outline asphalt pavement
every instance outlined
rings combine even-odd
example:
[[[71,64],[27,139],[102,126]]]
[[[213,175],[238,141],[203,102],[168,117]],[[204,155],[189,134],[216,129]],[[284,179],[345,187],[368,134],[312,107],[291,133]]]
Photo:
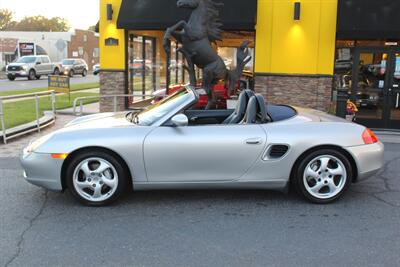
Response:
[[[1,215],[0,234],[0,266],[247,266],[400,266],[400,144],[386,144],[385,167],[379,174],[353,186],[341,200],[331,205],[317,205],[308,203],[292,193],[286,194],[267,191],[193,191],[135,192],[112,206],[103,208],[91,208],[82,206],[75,201],[69,193],[53,193],[28,184],[22,177],[22,171],[17,158],[0,158],[0,211]]]
[[[15,90],[26,90],[40,88],[46,88],[48,85],[48,80],[47,76],[42,76],[40,80],[32,80],[30,81],[26,79],[28,78],[18,78],[14,81],[10,81],[7,79],[0,80],[0,92],[2,91]],[[89,75],[85,77],[79,76],[77,75],[70,79],[72,85],[73,84],[77,84],[92,83],[99,82],[99,76]]]

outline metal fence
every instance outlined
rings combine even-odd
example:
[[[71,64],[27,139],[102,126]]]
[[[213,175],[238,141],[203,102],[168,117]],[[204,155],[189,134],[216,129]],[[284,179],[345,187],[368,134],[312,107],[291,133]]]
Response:
[[[51,96],[52,115],[54,120],[56,115],[55,108],[55,102],[56,100],[54,91],[45,91],[47,92],[34,93],[0,97],[0,118],[2,130],[2,135],[4,144],[7,144],[7,140],[31,132],[36,131],[40,132],[41,128],[40,122],[39,103],[39,98],[45,96]],[[21,130],[16,134],[7,133],[7,130],[5,124],[5,109],[4,104],[9,101],[14,100],[20,100],[23,99],[35,99],[36,126],[32,129]]]

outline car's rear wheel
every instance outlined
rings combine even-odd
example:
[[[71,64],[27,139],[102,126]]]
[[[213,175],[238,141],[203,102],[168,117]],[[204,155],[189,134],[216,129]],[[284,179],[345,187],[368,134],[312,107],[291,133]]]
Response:
[[[28,76],[28,80],[34,80],[36,78],[36,74],[35,70],[31,69],[33,70],[30,70]]]
[[[99,151],[85,152],[73,158],[68,167],[66,174],[66,179],[67,185],[74,197],[83,204],[91,206],[102,206],[107,205],[118,199],[128,187],[128,175],[122,163],[115,156],[100,150]]]
[[[322,149],[310,153],[301,160],[297,167],[293,181],[296,188],[299,193],[312,202],[320,204],[330,203],[340,198],[349,187],[351,183],[353,175],[353,171],[350,163],[346,156],[342,153],[333,149]]]

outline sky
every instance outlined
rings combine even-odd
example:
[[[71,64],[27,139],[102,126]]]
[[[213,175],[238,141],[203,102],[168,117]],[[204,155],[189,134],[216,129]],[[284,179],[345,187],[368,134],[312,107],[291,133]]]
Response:
[[[86,29],[90,26],[95,25],[99,19],[99,4],[100,0],[27,0],[0,0],[0,9],[8,9],[14,12],[14,19],[19,20],[26,16],[42,15],[49,18],[54,17],[62,17],[67,19],[72,29]]]

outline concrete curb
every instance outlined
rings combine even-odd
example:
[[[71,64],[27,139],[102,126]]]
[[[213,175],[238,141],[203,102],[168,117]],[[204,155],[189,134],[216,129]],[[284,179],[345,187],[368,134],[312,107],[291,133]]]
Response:
[[[8,140],[28,134],[33,132],[37,132],[38,130],[37,123],[38,122],[35,121],[20,125],[13,128],[9,129],[6,130],[6,134],[7,140]],[[39,119],[39,128],[40,130],[49,126],[55,123],[55,117],[54,117],[52,112],[50,111],[44,111],[44,116]],[[0,136],[0,141],[3,141],[3,134],[1,131]]]
[[[376,133],[380,140],[384,143],[391,143],[400,144],[400,132],[395,131],[391,131],[375,130],[374,132]]]

